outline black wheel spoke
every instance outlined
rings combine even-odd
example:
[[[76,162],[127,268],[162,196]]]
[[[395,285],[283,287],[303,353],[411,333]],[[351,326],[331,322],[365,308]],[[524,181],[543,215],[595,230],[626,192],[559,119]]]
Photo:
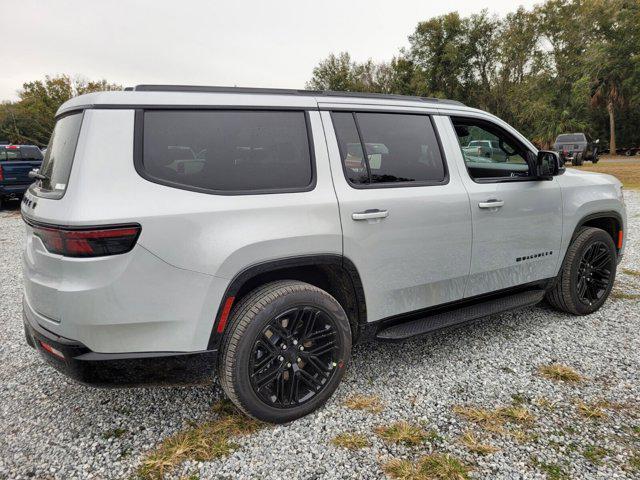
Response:
[[[255,382],[257,389],[258,390],[263,389],[262,388],[276,380],[280,371],[279,369],[275,369],[263,375],[260,379]]]
[[[605,267],[609,264],[611,260],[606,251],[605,254],[599,256],[592,262],[592,266],[596,269],[601,269]]]
[[[305,321],[304,329],[302,334],[302,338],[305,339],[313,332],[313,329],[317,319],[321,312],[319,311],[315,311],[317,312],[314,312],[308,317],[306,323]]]
[[[335,348],[337,348],[337,344],[335,340],[331,340],[331,341],[321,344],[309,350],[309,354],[320,356],[334,349]]]
[[[290,309],[276,316],[267,324],[254,342],[250,365],[250,382],[256,394],[266,403],[278,408],[291,408],[307,401],[319,393],[325,386],[334,373],[337,360],[335,356],[340,347],[338,332],[335,322],[329,314],[314,306],[307,305]]]
[[[300,375],[301,380],[302,380],[314,389],[316,389],[322,386],[323,385],[321,381],[319,379],[303,370],[300,370]]]
[[[578,295],[582,297],[584,294],[587,288],[587,282],[585,278],[583,277],[582,276],[579,280],[577,285]]]
[[[307,354],[304,358],[316,368],[318,372],[320,372],[324,374],[327,370],[327,366],[322,363],[319,359],[317,355],[313,354]]]
[[[316,332],[309,336],[304,338],[305,343],[306,342],[315,342],[328,337],[333,336],[337,333],[336,332],[332,330],[323,329],[323,330]]]
[[[578,278],[576,284],[576,293],[581,302],[590,305],[597,301],[602,299],[606,292],[610,287],[612,282],[611,275],[614,259],[605,243],[598,241],[588,246],[582,255],[578,268]]]
[[[273,362],[276,358],[276,354],[271,352],[268,352],[264,357],[260,358],[259,362],[255,364],[255,370],[259,372],[260,371],[269,364]]]

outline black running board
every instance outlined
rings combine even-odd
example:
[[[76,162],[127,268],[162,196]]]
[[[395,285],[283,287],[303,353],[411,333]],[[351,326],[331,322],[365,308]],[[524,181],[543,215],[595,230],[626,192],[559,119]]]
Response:
[[[426,334],[439,329],[463,323],[490,315],[522,307],[533,305],[541,301],[545,294],[545,290],[533,290],[514,294],[495,299],[489,300],[440,313],[436,313],[426,317],[401,323],[381,330],[376,334],[376,339],[389,342],[395,342]]]

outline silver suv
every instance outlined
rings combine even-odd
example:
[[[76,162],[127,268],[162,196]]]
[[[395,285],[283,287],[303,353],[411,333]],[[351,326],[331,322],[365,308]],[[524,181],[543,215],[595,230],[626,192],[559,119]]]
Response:
[[[345,372],[353,343],[373,340],[395,342],[506,310],[535,304],[546,298],[555,308],[581,316],[596,311],[608,298],[623,249],[626,222],[621,183],[608,175],[566,170],[555,152],[539,151],[511,126],[491,115],[453,101],[423,98],[302,91],[143,85],[127,91],[87,94],[63,104],[44,161],[21,205],[27,231],[24,258],[24,320],[27,340],[56,368],[83,383],[101,386],[203,382],[218,377],[229,398],[248,415],[270,422],[287,422],[314,411],[333,394]],[[465,147],[475,140],[488,140],[500,151],[487,157]]]

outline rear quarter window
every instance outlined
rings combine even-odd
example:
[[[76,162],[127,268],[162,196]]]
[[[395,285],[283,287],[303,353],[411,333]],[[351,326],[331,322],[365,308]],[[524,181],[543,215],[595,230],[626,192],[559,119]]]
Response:
[[[160,110],[139,112],[136,125],[141,151],[136,152],[136,168],[148,180],[174,187],[210,193],[232,194],[267,193],[308,190],[313,188],[314,172],[306,113],[302,111],[257,111],[239,110],[167,111]]]
[[[46,176],[45,180],[38,181],[34,193],[39,196],[55,199],[61,198],[66,190],[70,175],[83,117],[82,111],[58,119],[51,137],[41,166],[40,173]]]

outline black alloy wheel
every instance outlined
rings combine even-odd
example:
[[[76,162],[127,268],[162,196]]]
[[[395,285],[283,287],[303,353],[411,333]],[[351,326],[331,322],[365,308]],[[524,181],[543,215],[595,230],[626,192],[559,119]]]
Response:
[[[618,253],[612,237],[609,233],[601,229],[593,227],[583,227],[576,234],[568,248],[563,262],[555,282],[547,292],[546,297],[551,306],[561,311],[578,315],[585,315],[595,312],[604,304],[612,289],[617,269]]]
[[[327,292],[311,284],[294,280],[278,280],[259,287],[244,296],[233,309],[222,341],[218,365],[220,383],[228,397],[245,413],[259,420],[276,423],[286,423],[308,414],[322,406],[338,387],[350,359],[352,336],[349,318],[338,301]]]
[[[609,289],[612,279],[612,266],[614,259],[610,254],[608,246],[603,241],[598,241],[590,244],[584,251],[580,260],[578,271],[578,280],[576,284],[577,295],[579,300],[587,305],[591,305],[601,299]]]
[[[249,368],[250,379],[252,387],[260,399],[271,406],[279,408],[288,408],[305,403],[318,394],[330,380],[337,368],[342,368],[341,361],[336,354],[340,351],[339,338],[334,320],[323,310],[311,305],[302,305],[290,309],[276,316],[264,328],[254,343]]]

